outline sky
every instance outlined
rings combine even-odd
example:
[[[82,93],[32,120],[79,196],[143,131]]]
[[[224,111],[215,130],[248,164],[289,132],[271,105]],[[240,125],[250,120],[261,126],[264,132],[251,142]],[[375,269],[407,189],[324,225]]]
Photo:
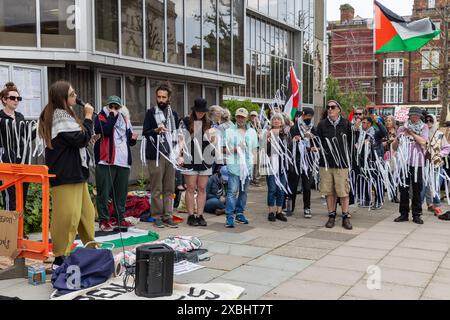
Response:
[[[355,16],[359,15],[363,18],[373,18],[373,0],[327,0],[327,20],[329,21],[340,20],[340,12],[339,7],[343,4],[349,3],[355,10]],[[378,0],[379,2],[392,11],[402,16],[412,14],[413,0]]]

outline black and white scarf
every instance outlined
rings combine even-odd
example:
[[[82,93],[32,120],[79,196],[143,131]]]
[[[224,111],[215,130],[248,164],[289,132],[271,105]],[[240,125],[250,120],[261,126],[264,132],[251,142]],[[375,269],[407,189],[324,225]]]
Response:
[[[55,109],[53,116],[52,131],[52,135],[51,139],[56,138],[59,133],[68,132],[78,132],[82,130],[78,122],[68,113],[62,109]],[[88,169],[88,160],[87,151],[86,147],[84,147],[79,149],[80,157],[82,166]]]
[[[408,121],[405,125],[405,127],[413,132],[421,137],[423,129],[425,125],[421,120],[415,124],[408,120]]]

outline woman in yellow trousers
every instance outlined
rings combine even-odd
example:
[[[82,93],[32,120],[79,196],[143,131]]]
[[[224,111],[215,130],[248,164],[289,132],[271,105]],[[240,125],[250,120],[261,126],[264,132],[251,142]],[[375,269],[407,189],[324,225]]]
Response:
[[[59,81],[51,86],[49,92],[49,102],[40,115],[39,126],[39,134],[46,144],[45,155],[45,162],[49,169],[49,173],[57,175],[50,182],[52,189],[52,214],[51,233],[54,256],[55,254],[54,268],[62,264],[66,256],[70,255],[77,232],[84,244],[94,240],[95,230],[95,210],[89,194],[87,181],[89,176],[89,160],[86,148],[91,140],[93,129],[93,108],[90,104],[86,104],[84,109],[85,121],[79,120],[71,107],[76,105],[76,94],[70,83]]]

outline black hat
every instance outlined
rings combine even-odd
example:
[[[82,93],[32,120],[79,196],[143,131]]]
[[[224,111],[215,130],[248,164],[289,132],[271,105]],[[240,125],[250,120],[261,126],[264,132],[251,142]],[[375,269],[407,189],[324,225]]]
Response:
[[[306,108],[303,108],[303,114],[305,115],[309,115],[314,116],[314,109],[308,107],[304,107]]]
[[[207,112],[209,111],[207,106],[207,102],[205,99],[201,98],[197,98],[194,102],[194,104],[193,108],[192,108],[194,112]]]

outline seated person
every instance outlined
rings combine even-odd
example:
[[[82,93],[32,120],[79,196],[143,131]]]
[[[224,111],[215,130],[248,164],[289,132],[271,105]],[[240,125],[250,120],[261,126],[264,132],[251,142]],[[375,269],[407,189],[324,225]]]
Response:
[[[207,195],[207,199],[205,207],[205,212],[212,213],[217,215],[221,215],[225,214],[225,208],[226,198],[225,185],[228,180],[228,174],[227,169],[224,165],[220,171],[214,174],[209,178],[206,190]]]

